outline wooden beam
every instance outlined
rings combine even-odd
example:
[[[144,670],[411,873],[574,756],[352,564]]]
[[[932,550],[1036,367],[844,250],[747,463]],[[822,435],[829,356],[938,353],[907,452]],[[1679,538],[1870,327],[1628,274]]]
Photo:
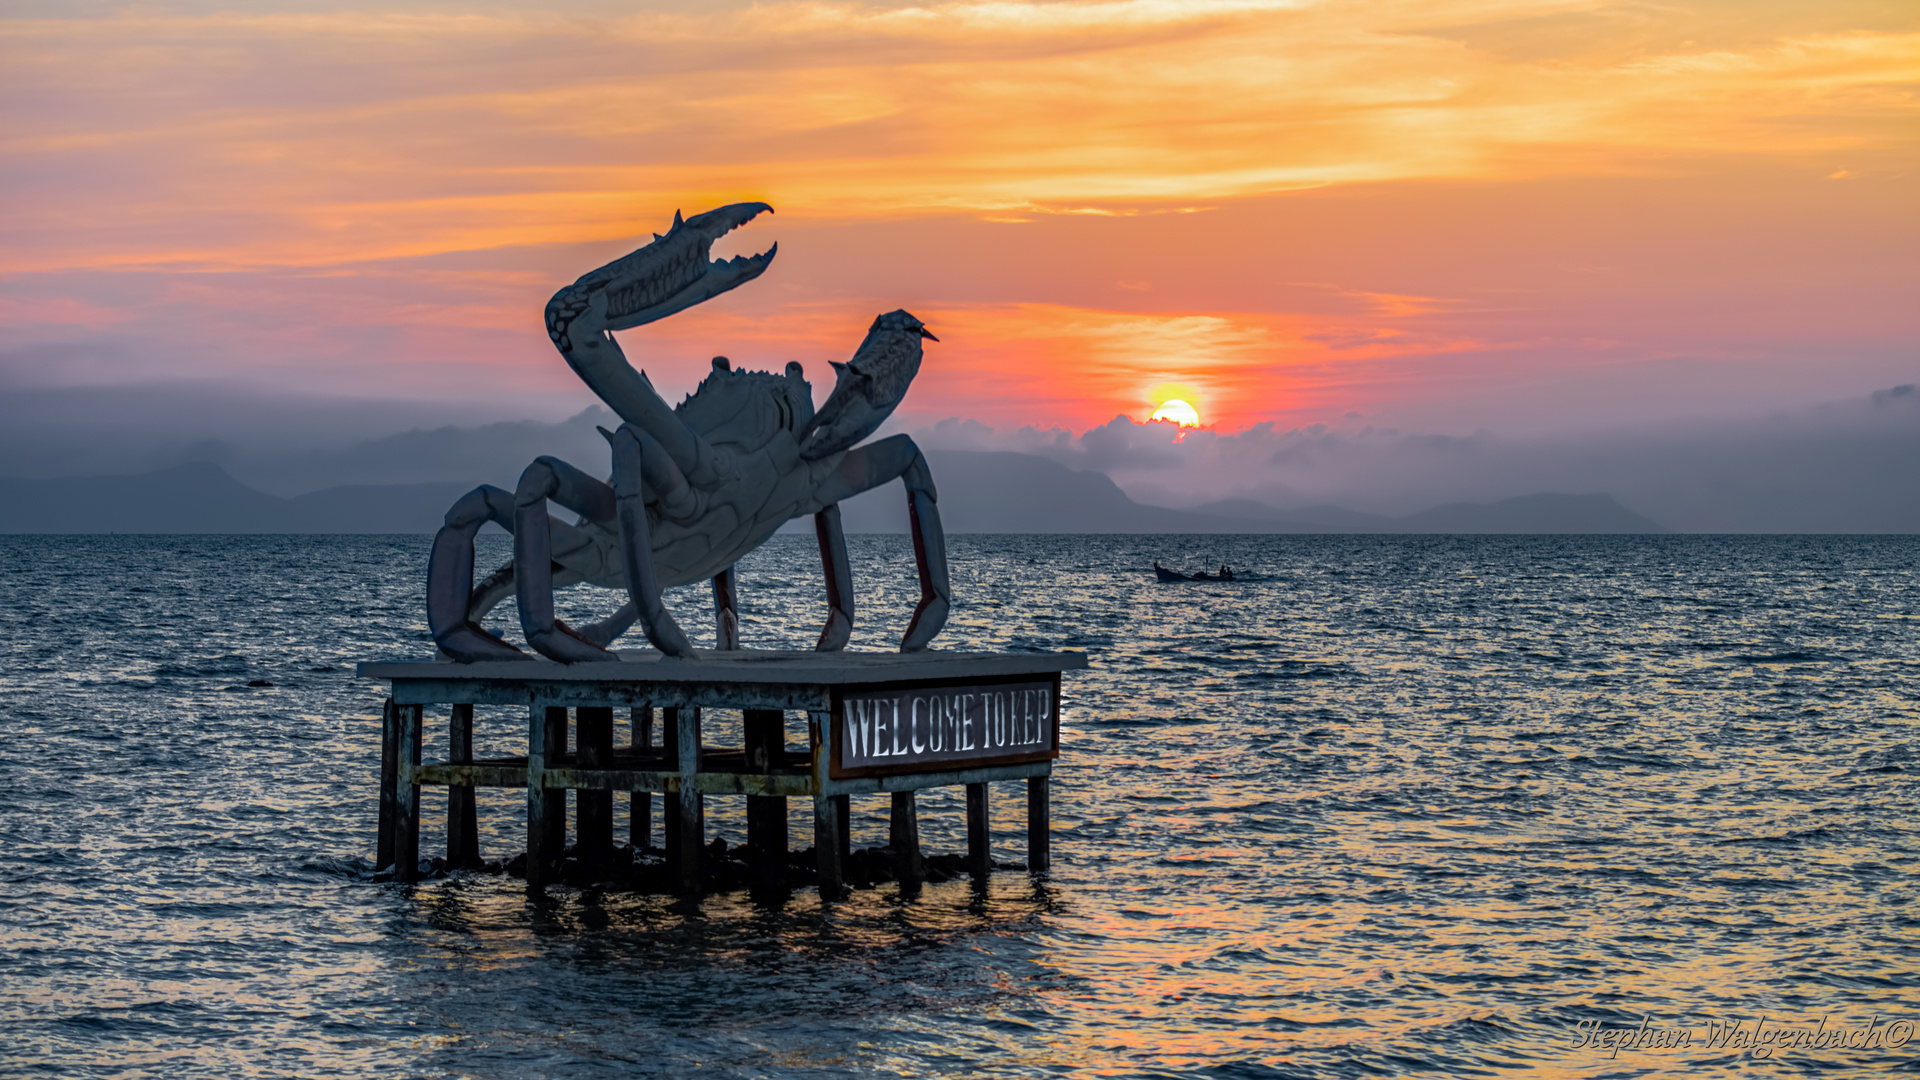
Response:
[[[704,839],[703,802],[696,779],[700,766],[700,710],[696,708],[674,707],[663,710],[662,733],[669,765],[677,765],[678,775],[677,791],[667,801],[674,819],[666,823],[669,869],[678,890],[688,894],[700,892],[704,884],[702,860]]]
[[[985,783],[965,784],[966,801],[967,868],[972,877],[984,879],[991,874],[991,841],[989,825],[989,786]]]
[[[749,795],[747,799],[747,814],[749,859],[756,885],[775,888],[784,882],[788,849],[787,804],[785,797]],[[747,771],[769,776],[784,763],[784,713],[779,710],[743,710],[743,729]]]
[[[536,703],[529,710],[527,782],[528,792],[527,879],[530,887],[543,886],[557,879],[564,857],[566,830],[566,788],[547,788],[546,773],[550,763],[557,763],[566,746],[568,709]]]
[[[645,854],[652,842],[652,791],[635,789],[631,793],[629,843],[635,855]],[[637,753],[649,752],[653,747],[653,733],[654,711],[652,705],[633,707],[630,712],[631,724],[630,747]]]
[[[473,869],[483,865],[480,857],[477,830],[477,811],[474,785],[450,785],[448,798],[447,861],[452,868]],[[473,759],[473,706],[469,704],[454,704],[450,711],[448,764],[470,764]]]
[[[398,733],[396,763],[397,782],[395,788],[397,796],[393,831],[395,880],[409,882],[418,881],[420,805],[420,786],[415,780],[414,772],[421,759],[423,705],[403,705],[398,707]]]
[[[833,797],[837,825],[838,859],[842,868],[851,864],[851,795],[841,794]]]
[[[379,793],[376,833],[376,870],[386,869],[394,863],[394,826],[399,801],[397,788],[398,780],[399,707],[390,696],[384,703],[382,718]]]
[[[904,889],[916,888],[925,878],[925,868],[920,849],[915,793],[911,791],[895,792],[891,797],[889,845],[894,853],[894,868],[896,877]]]
[[[845,805],[846,796],[816,795],[814,800],[815,820],[815,848],[819,891],[823,901],[837,900],[845,895],[844,868],[846,863],[841,854],[846,844],[839,807]]]
[[[1050,869],[1050,837],[1049,776],[1037,776],[1028,779],[1028,867],[1031,872],[1043,872]]]
[[[583,790],[575,791],[576,823],[576,852],[583,870],[596,879],[611,874],[613,860],[613,792],[609,790]],[[581,706],[575,712],[576,765],[583,770],[605,769],[613,766],[613,711],[611,707]]]

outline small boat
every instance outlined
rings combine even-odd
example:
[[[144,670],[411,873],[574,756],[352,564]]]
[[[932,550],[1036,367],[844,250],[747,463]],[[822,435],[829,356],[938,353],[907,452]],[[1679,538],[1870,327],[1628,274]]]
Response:
[[[1159,582],[1219,581],[1232,582],[1235,578],[1230,567],[1223,565],[1218,574],[1212,574],[1205,571],[1201,571],[1190,575],[1164,567],[1156,560],[1153,567]]]

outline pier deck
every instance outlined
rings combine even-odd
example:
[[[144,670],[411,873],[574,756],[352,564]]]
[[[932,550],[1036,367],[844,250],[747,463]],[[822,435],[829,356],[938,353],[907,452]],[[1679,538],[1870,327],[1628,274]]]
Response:
[[[378,863],[406,881],[417,875],[422,785],[449,787],[448,861],[461,866],[478,860],[474,788],[527,788],[527,878],[536,887],[556,879],[566,845],[566,791],[576,791],[576,849],[586,861],[611,857],[613,792],[632,792],[632,841],[643,850],[651,841],[651,792],[663,794],[666,857],[679,889],[701,889],[704,797],[734,794],[748,798],[748,848],[770,877],[786,859],[786,798],[813,799],[820,889],[829,898],[844,891],[850,795],[892,793],[892,843],[901,881],[922,874],[914,791],[953,784],[967,787],[968,869],[983,876],[992,865],[987,841],[987,783],[1027,780],[1030,870],[1048,866],[1048,782],[1059,748],[1060,676],[1088,665],[1081,653],[835,653],[739,650],[701,651],[690,661],[647,651],[620,652],[620,661],[564,665],[548,661],[362,663],[358,675],[392,685],[384,716]],[[472,749],[474,705],[522,707],[528,720],[525,755],[475,760]],[[702,740],[702,709],[741,709],[744,747],[714,747]],[[424,761],[423,726],[427,706],[448,706],[448,755],[444,761]],[[613,746],[614,709],[630,711],[629,744]],[[789,714],[804,721],[804,749],[788,749]],[[653,742],[654,710],[660,711],[660,743]]]

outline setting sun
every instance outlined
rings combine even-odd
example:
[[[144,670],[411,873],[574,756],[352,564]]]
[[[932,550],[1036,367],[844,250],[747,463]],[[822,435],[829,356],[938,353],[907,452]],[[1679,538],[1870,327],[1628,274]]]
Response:
[[[1161,404],[1150,416],[1150,421],[1172,421],[1184,427],[1197,427],[1200,423],[1200,418],[1195,408],[1185,400],[1177,399],[1169,399]]]

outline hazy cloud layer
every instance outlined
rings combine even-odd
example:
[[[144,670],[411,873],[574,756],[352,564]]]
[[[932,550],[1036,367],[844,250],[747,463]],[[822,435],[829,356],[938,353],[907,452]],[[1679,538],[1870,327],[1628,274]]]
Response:
[[[1674,422],[1549,436],[1413,433],[1364,426],[1281,429],[1267,423],[1234,435],[1119,419],[1084,431],[994,428],[974,420],[950,419],[920,428],[898,417],[879,434],[906,429],[928,450],[1010,451],[1041,456],[1075,469],[1103,473],[1141,503],[1184,508],[1236,497],[1288,509],[1331,504],[1369,513],[1400,515],[1455,501],[1489,502],[1542,492],[1610,494],[1629,509],[1682,532],[1920,532],[1920,391],[1904,383],[1831,404],[1757,417]],[[277,399],[203,387],[197,395],[179,387],[122,393],[42,391],[0,396],[0,475],[47,477],[132,472],[208,460],[262,490],[287,497],[341,484],[492,483],[510,487],[533,457],[551,453],[604,476],[609,454],[595,427],[617,422],[599,406],[559,420],[498,419],[449,406],[428,414],[416,406],[345,399]]]
[[[1537,492],[1610,493],[1626,507],[1671,527],[1687,532],[1920,532],[1920,393],[1909,383],[1842,402],[1752,419],[1717,419],[1518,439],[1483,431],[1471,435],[1411,434],[1389,429],[1312,427],[1285,431],[1264,424],[1231,436],[1121,418],[1081,434],[1030,428],[1001,432],[972,421],[948,420],[916,433],[924,445],[954,449],[1019,451],[1106,474],[1140,502],[1187,508],[1226,498],[1249,498],[1285,509],[1330,504],[1377,513],[1401,514],[1456,500],[1486,502]]]

